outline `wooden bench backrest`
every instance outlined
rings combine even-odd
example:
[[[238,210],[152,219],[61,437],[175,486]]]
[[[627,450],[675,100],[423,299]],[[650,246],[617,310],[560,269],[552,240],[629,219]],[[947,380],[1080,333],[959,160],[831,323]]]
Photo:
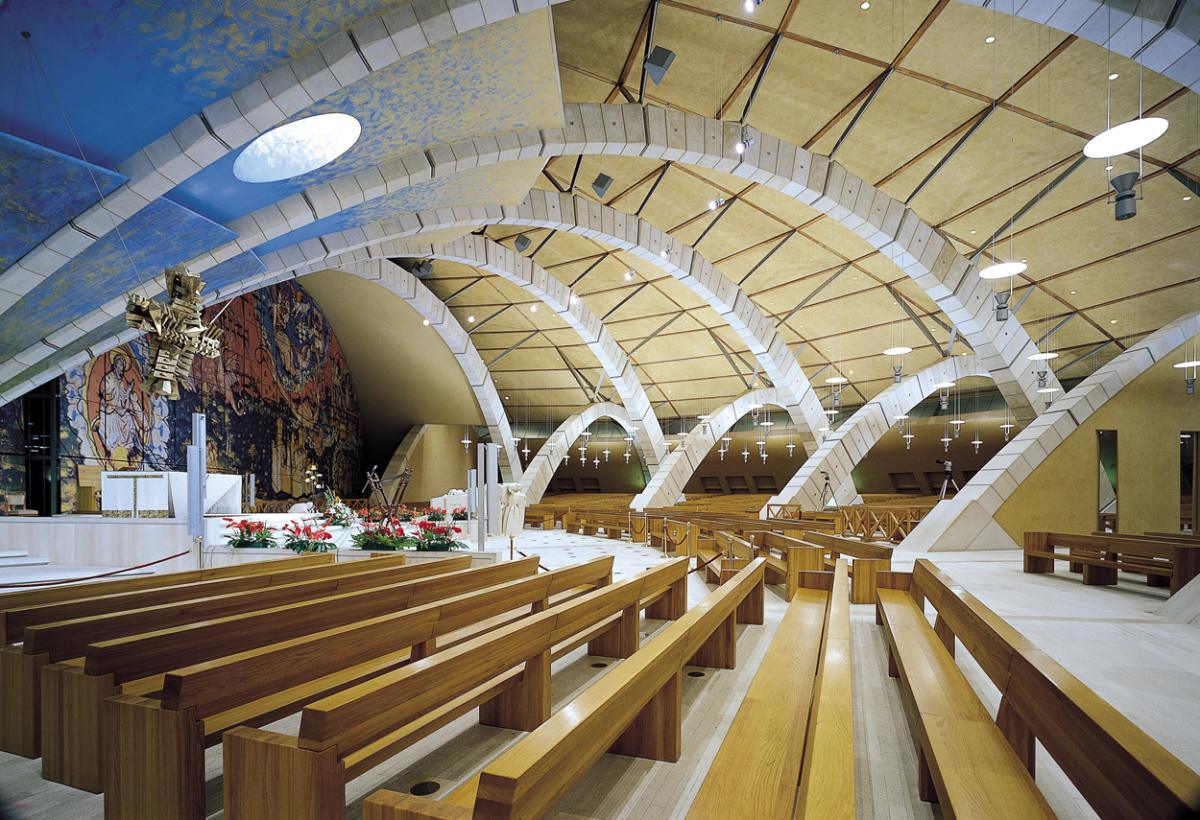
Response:
[[[162,698],[163,708],[175,710],[192,709],[201,718],[323,675],[379,657],[529,604],[585,584],[604,586],[611,578],[613,556],[604,557],[505,583],[395,613],[391,613],[178,669],[166,674]]]
[[[849,584],[847,561],[840,559],[835,564],[832,589],[827,602],[818,669],[805,744],[796,814],[800,818],[844,818],[851,820],[856,816],[856,798],[852,686],[852,655],[850,643]]]
[[[809,530],[804,533],[803,540],[841,554],[856,558],[890,560],[893,552],[893,546],[877,544],[849,539],[839,536]]]
[[[1150,533],[1142,534],[1120,533],[1107,533],[1094,531],[1090,534],[1116,541],[1149,541],[1171,543],[1193,544],[1198,543],[1197,539],[1183,535],[1162,534]]]
[[[1054,546],[1090,550],[1110,550],[1145,557],[1171,558],[1176,549],[1192,545],[1152,540],[1071,533],[1049,532],[1026,532],[1026,545],[1033,544],[1033,549],[1044,549]]]
[[[335,553],[315,553],[304,555],[197,570],[129,577],[5,593],[0,596],[0,611],[71,600],[86,596],[103,595],[207,580],[277,572],[286,566],[290,569],[335,563]]]
[[[916,561],[912,582],[941,612],[960,613],[949,625],[993,680],[1005,681],[997,687],[1091,806],[1103,817],[1178,817],[1200,810],[1200,776],[1045,653],[1040,650],[924,558]],[[1007,671],[996,674],[1003,657],[1008,659]],[[982,656],[975,653],[972,643],[981,648]]]
[[[1163,537],[1181,540],[1191,543],[1200,542],[1200,534],[1192,533],[1191,534],[1179,532],[1178,533],[1155,531],[1148,531],[1145,535],[1156,537]]]
[[[8,644],[20,641],[25,628],[32,625],[79,619],[163,604],[278,586],[285,584],[342,577],[404,565],[404,554],[391,556],[282,569],[275,572],[200,581],[142,590],[124,592],[12,609],[5,613],[4,622]]]
[[[298,744],[303,748],[319,750],[337,746],[339,758],[445,701],[452,694],[447,692],[448,681],[456,691],[470,689],[550,649],[553,645],[671,586],[686,576],[688,560],[681,557],[496,630],[312,704],[303,709]]]
[[[375,588],[445,572],[449,568],[430,562],[409,565],[387,561],[375,570],[370,559],[362,561],[362,571],[339,576],[299,581],[264,588],[218,595],[30,626],[25,630],[23,650],[30,654],[48,653],[54,662],[80,656],[89,644],[123,636],[297,602],[365,589]],[[459,566],[466,566],[461,557],[449,559]]]
[[[577,696],[568,707],[561,710],[490,763],[481,774],[476,804],[485,803],[506,805],[505,817],[539,817],[549,810],[615,742],[656,693],[674,677],[721,624],[732,616],[741,601],[763,582],[765,563],[760,557],[714,591],[676,621],[669,624],[640,649]]]
[[[479,568],[459,570],[391,585],[270,608],[94,643],[87,647],[85,669],[90,675],[113,674],[117,683],[165,672],[176,668],[426,603],[536,573],[537,559],[532,557]]]

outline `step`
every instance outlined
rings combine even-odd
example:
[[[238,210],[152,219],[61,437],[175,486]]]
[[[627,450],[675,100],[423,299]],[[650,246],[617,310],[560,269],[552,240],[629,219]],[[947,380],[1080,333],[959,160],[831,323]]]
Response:
[[[49,564],[49,559],[45,557],[32,556],[28,556],[27,552],[13,551],[21,553],[16,555],[8,555],[0,554],[0,567],[9,567],[40,566]]]
[[[28,556],[28,550],[10,549],[0,549],[0,558],[20,558]]]

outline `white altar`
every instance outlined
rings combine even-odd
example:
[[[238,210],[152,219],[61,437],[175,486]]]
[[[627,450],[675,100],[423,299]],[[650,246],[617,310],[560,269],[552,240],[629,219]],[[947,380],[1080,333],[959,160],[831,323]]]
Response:
[[[188,513],[187,473],[162,471],[123,471],[101,473],[101,507],[105,518],[162,518],[185,519]],[[227,515],[241,513],[242,480],[240,475],[209,474],[207,478],[204,514]]]

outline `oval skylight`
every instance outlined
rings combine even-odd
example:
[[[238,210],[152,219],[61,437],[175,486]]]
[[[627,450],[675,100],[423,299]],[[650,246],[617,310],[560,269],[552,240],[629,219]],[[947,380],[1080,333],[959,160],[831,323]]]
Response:
[[[359,138],[361,126],[355,117],[342,113],[331,113],[317,115],[282,125],[256,138],[236,158],[233,167],[234,176],[243,182],[262,183],[283,180],[303,174],[328,164],[351,148]]]

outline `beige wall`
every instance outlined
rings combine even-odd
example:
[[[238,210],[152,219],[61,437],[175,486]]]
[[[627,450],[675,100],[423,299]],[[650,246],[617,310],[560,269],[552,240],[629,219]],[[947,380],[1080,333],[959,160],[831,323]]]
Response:
[[[430,424],[416,446],[409,463],[413,470],[413,478],[404,495],[405,500],[426,501],[443,494],[450,489],[466,489],[467,471],[475,466],[474,462],[476,447],[472,445],[470,454],[466,453],[461,442],[464,432],[463,425],[442,425]]]
[[[1179,529],[1180,432],[1200,429],[1200,396],[1185,396],[1182,373],[1171,366],[1180,356],[1174,354],[1160,361],[1086,420],[1019,486],[997,512],[995,519],[1018,544],[1026,531],[1093,532],[1097,527],[1099,483],[1097,430],[1118,430],[1118,527],[1121,532],[1172,531]]]

